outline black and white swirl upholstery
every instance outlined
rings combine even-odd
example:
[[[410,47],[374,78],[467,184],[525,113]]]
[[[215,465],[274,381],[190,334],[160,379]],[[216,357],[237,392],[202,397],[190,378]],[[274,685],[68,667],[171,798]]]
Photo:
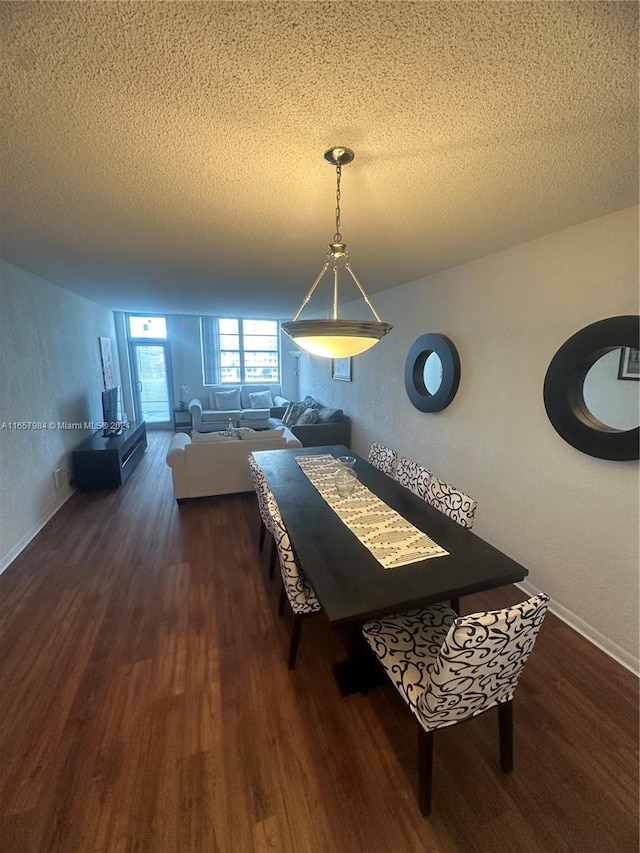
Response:
[[[321,606],[310,583],[296,561],[288,534],[282,520],[278,506],[273,494],[269,491],[267,498],[267,508],[272,521],[273,533],[279,559],[283,584],[279,610],[281,616],[284,611],[284,605],[287,598],[294,614],[294,620],[289,657],[289,669],[294,669],[304,616],[320,612]]]
[[[251,476],[258,503],[259,511],[262,523],[261,522],[258,550],[262,552],[267,531],[272,537],[272,544],[270,556],[269,571],[269,579],[273,578],[277,553],[272,520],[269,514],[267,504],[267,497],[270,493],[262,470],[251,453],[248,457]]]
[[[461,491],[449,485],[432,474],[427,489],[427,502],[462,526],[470,529],[473,525],[477,502]]]
[[[268,488],[262,470],[251,453],[249,454],[248,460],[252,481],[258,502],[258,506],[262,522],[267,531],[271,533],[270,526],[270,517],[267,510],[266,503],[266,492]],[[260,545],[260,550],[262,550],[262,541]]]
[[[398,456],[397,452],[377,442],[372,442],[368,456],[369,463],[387,475],[392,476],[396,465]]]
[[[363,627],[364,637],[418,722],[420,737],[420,775],[419,794],[420,808],[425,815],[430,813],[433,733],[437,729],[453,725],[497,706],[499,712],[501,765],[508,773],[512,768],[512,701],[518,681],[547,611],[549,598],[544,593],[506,609],[476,613],[461,617],[442,604],[368,622]]]
[[[427,500],[427,492],[429,483],[431,476],[431,472],[423,466],[404,456],[400,456],[395,473],[395,478],[397,482],[424,500]]]

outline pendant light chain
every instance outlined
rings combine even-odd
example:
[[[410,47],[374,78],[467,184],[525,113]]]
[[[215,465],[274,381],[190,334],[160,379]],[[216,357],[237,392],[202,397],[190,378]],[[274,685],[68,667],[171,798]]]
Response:
[[[339,161],[336,165],[336,204],[335,215],[336,231],[333,239],[335,243],[342,243],[342,236],[340,232],[340,214],[341,216],[340,205],[341,193],[340,188],[342,167]]]

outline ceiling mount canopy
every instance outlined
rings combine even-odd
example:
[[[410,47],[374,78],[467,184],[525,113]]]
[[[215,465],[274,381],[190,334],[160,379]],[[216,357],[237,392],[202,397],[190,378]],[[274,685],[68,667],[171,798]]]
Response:
[[[348,252],[340,231],[341,167],[352,162],[355,155],[351,149],[337,145],[324,153],[325,161],[336,168],[336,202],[335,217],[336,229],[327,256],[327,260],[291,321],[282,324],[282,329],[302,348],[315,355],[330,358],[347,357],[357,355],[371,348],[392,329],[392,325],[382,322],[372,303],[350,265]],[[338,319],[339,269],[343,263],[376,320]],[[298,319],[332,262],[333,271],[333,310],[331,318],[304,320]]]

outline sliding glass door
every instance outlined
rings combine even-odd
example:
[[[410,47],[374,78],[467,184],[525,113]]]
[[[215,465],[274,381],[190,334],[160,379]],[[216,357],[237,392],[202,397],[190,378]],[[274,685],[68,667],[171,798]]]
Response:
[[[164,423],[171,421],[171,406],[169,397],[167,344],[148,344],[132,343],[135,375],[134,392],[140,417],[148,423]]]
[[[133,393],[136,419],[143,419],[149,424],[167,424],[171,422],[172,399],[169,378],[171,374],[170,350],[167,335],[166,319],[162,317],[128,315],[129,343],[132,369]]]

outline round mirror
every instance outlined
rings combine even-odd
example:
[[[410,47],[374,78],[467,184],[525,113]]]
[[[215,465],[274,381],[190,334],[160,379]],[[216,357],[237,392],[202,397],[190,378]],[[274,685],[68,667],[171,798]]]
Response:
[[[625,358],[625,349],[619,348],[607,353],[599,358],[588,371],[585,377],[583,387],[583,396],[586,407],[595,420],[607,428],[624,431],[634,429],[640,426],[640,382],[620,381],[619,374]]]
[[[422,412],[429,413],[441,411],[453,400],[458,388],[460,377],[460,365],[458,353],[454,345],[446,336],[438,334],[426,334],[419,337],[412,346],[406,359],[404,376],[406,391],[413,405]]]
[[[436,352],[431,352],[427,358],[424,365],[423,378],[424,384],[427,391],[430,395],[435,395],[439,389],[442,382],[443,371],[441,359]]]
[[[638,393],[611,385],[633,385],[639,376],[637,368],[640,345],[639,318],[631,314],[598,321],[576,333],[563,344],[553,358],[546,373],[544,384],[544,404],[550,421],[560,436],[578,450],[594,457],[613,460],[637,460],[640,455],[640,428],[638,424]],[[609,375],[604,385],[601,377],[605,372]]]

